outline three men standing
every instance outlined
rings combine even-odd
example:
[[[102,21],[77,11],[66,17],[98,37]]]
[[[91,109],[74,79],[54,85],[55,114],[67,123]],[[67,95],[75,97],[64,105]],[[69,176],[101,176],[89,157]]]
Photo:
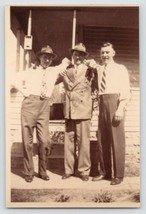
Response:
[[[84,181],[88,181],[91,167],[90,152],[90,125],[92,113],[92,98],[91,94],[93,81],[97,82],[97,86],[99,94],[99,117],[98,138],[98,142],[101,147],[100,150],[100,161],[103,174],[102,179],[111,179],[111,185],[115,185],[121,183],[124,177],[125,159],[125,144],[124,117],[125,107],[128,101],[130,94],[128,71],[125,66],[114,62],[115,51],[111,43],[104,43],[100,50],[101,64],[99,65],[93,60],[86,61],[88,54],[83,43],[78,43],[75,47],[71,49],[72,58],[72,62],[64,61],[61,67],[49,67],[56,56],[53,52],[49,45],[45,47],[37,54],[41,64],[35,70],[31,69],[27,72],[23,73],[21,81],[26,81],[26,91],[19,84],[15,82],[14,87],[18,89],[23,95],[25,98],[22,104],[21,112],[22,134],[24,153],[24,160],[25,180],[30,183],[33,179],[34,173],[34,168],[32,156],[33,150],[33,131],[36,126],[37,136],[39,143],[39,162],[38,173],[39,177],[45,180],[49,180],[49,177],[46,173],[46,163],[47,153],[50,149],[50,142],[48,129],[49,119],[49,111],[50,103],[49,99],[51,95],[55,81],[58,83],[63,82],[65,90],[64,117],[65,117],[65,132],[64,159],[65,173],[62,177],[62,179],[70,178],[75,172],[76,158],[77,160],[77,168],[80,178]],[[100,180],[98,175],[91,180],[96,181]],[[66,71],[61,73],[62,69]],[[56,81],[57,75],[60,74]]]

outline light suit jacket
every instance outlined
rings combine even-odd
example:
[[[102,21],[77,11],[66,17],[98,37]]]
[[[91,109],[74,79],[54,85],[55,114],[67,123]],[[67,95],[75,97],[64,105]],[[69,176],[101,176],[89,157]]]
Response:
[[[83,64],[79,65],[77,77],[75,77],[75,73],[74,71],[75,69],[73,65],[67,68],[66,73],[63,77],[61,76],[57,79],[56,84],[62,82],[64,83],[65,91],[65,96],[64,111],[64,115],[66,119],[91,119],[92,111],[92,104],[91,89],[93,78],[93,72],[87,68],[87,66]]]

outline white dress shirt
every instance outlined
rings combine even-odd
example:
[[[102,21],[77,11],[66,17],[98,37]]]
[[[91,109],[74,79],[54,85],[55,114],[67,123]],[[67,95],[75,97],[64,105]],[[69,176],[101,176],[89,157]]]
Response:
[[[129,78],[128,72],[125,66],[121,64],[115,63],[117,62],[111,61],[113,62],[108,63],[106,67],[106,77],[105,79],[106,83],[106,87],[104,92],[101,92],[99,91],[99,95],[108,94],[119,94],[119,100],[128,99],[129,99],[130,95],[130,91]],[[101,84],[102,76],[104,69],[104,65],[102,65],[98,71],[98,81],[99,89]]]
[[[32,95],[36,95],[40,96],[42,87],[42,82],[44,74],[45,71],[46,73],[47,92],[46,96],[49,97],[51,97],[53,91],[54,85],[58,75],[61,70],[61,66],[49,67],[43,70],[42,66],[40,66],[35,69],[33,68],[29,68],[28,70],[17,73],[13,76],[12,81],[12,87],[14,87],[19,90],[22,94]]]

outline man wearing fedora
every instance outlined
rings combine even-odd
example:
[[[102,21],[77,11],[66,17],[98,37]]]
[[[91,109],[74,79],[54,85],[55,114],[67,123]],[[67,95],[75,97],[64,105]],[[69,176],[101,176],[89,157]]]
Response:
[[[60,66],[50,67],[52,62],[57,56],[49,45],[48,45],[40,49],[42,50],[37,53],[37,57],[39,61],[39,66],[27,70],[16,74],[14,81],[13,79],[12,87],[16,88],[20,92],[21,92],[24,97],[22,104],[21,111],[22,140],[24,153],[24,166],[25,182],[32,182],[34,177],[33,149],[33,138],[34,128],[36,128],[36,132],[38,143],[38,177],[48,182],[49,178],[46,172],[47,164],[46,166],[47,156],[50,151],[50,143],[48,126],[49,122],[50,98],[53,90],[54,84],[58,74],[58,70],[66,67],[66,63],[62,63]]]
[[[64,161],[65,169],[65,173],[62,177],[62,179],[67,179],[71,177],[71,176],[75,174],[76,157],[77,155],[77,168],[80,178],[84,181],[89,181],[89,175],[91,166],[90,155],[90,124],[92,109],[92,104],[91,91],[92,83],[94,76],[93,70],[90,70],[90,62],[94,60],[88,61],[88,66],[85,64],[88,53],[86,52],[86,48],[83,43],[75,44],[75,48],[71,49],[72,60],[72,64],[70,64],[62,75],[61,74],[56,83],[57,84],[63,81],[65,89],[65,101],[64,112],[66,123],[65,121],[66,126],[65,135],[65,148],[64,146],[65,154]]]

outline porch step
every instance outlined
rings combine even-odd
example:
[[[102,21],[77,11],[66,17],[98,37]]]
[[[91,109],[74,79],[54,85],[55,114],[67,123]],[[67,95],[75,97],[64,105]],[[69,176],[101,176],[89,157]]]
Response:
[[[49,170],[56,169],[63,169],[64,171],[64,144],[52,144],[52,151],[50,155],[48,157],[47,169]],[[11,169],[19,169],[17,168],[23,169],[23,150],[22,143],[18,142],[19,143],[13,143],[11,150]],[[91,141],[90,149],[91,163],[91,173],[92,175],[96,174],[97,168],[98,170],[98,165],[97,161],[98,153],[96,149],[96,141]],[[33,153],[33,157],[34,161],[36,164],[37,166],[38,160],[37,143],[34,143]]]

